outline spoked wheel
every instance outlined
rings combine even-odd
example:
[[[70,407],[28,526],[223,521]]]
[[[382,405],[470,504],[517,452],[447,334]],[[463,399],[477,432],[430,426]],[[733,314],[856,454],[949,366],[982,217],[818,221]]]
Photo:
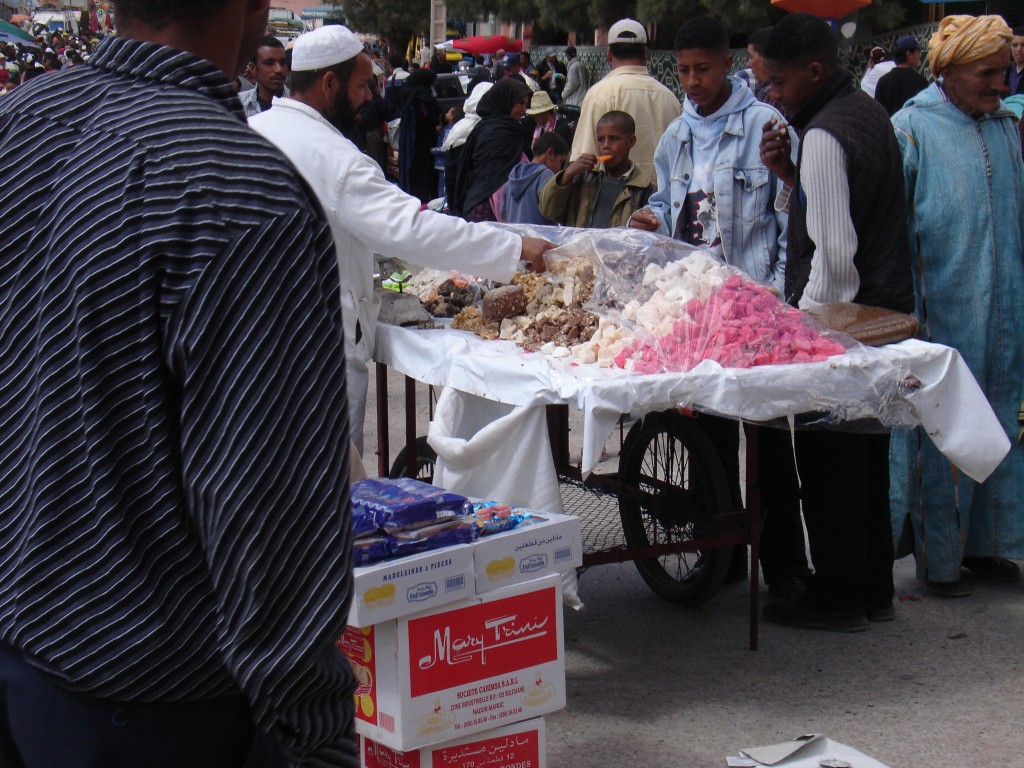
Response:
[[[713,444],[694,420],[672,413],[649,414],[631,429],[623,445],[620,460],[620,514],[627,547],[641,549],[692,541],[717,533],[716,515],[731,508],[730,494],[724,471]],[[706,602],[719,590],[727,574],[731,557],[730,548],[716,548],[687,552],[662,552],[633,561],[642,578],[656,594],[672,602],[693,606]]]
[[[410,466],[407,447],[403,446],[399,452],[389,472],[389,478],[412,477],[427,483],[433,483],[434,469],[437,457],[433,448],[429,445],[425,436],[419,436],[416,441],[416,449],[415,466]]]

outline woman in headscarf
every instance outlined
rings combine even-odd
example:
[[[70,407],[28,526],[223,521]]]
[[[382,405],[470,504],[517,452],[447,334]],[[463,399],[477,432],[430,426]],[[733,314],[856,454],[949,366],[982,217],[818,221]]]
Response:
[[[523,153],[520,121],[527,108],[532,92],[528,86],[516,79],[507,78],[498,82],[484,94],[477,107],[479,122],[472,130],[461,150],[454,157],[454,170],[450,164],[447,172],[453,176],[448,202],[450,211],[470,221],[497,221],[502,191],[512,168],[519,163],[528,160]]]
[[[437,73],[421,67],[406,78],[404,87],[405,95],[399,130],[399,187],[424,203],[429,202],[436,194],[438,184],[432,151],[437,141],[441,112],[434,95],[432,87],[437,77]]]

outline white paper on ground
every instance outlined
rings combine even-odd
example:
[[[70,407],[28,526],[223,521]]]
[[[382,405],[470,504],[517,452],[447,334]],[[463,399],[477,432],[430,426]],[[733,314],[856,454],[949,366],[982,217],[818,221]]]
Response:
[[[769,766],[773,768],[819,768],[823,761],[836,761],[848,763],[853,768],[889,768],[886,765],[849,746],[833,740],[821,734],[814,734],[798,737],[793,740],[777,744],[741,749],[738,757],[727,757],[727,766]]]

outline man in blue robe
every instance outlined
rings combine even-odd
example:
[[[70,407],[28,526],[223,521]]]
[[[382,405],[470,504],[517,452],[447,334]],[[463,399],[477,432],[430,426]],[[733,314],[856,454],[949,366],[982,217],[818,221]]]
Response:
[[[952,16],[944,19],[931,42],[929,64],[937,82],[913,98],[893,118],[903,160],[917,312],[926,339],[957,348],[977,379],[1014,446],[999,468],[983,483],[974,482],[943,458],[921,429],[893,434],[891,453],[891,506],[894,532],[898,537],[908,516],[912,523],[917,572],[933,593],[952,597],[970,595],[971,587],[960,568],[974,576],[999,581],[1019,580],[1019,566],[1005,558],[1024,559],[1024,446],[1019,441],[1019,414],[1024,396],[1024,166],[1016,120],[1000,100],[1002,80],[1010,58],[1010,30],[999,16]]]

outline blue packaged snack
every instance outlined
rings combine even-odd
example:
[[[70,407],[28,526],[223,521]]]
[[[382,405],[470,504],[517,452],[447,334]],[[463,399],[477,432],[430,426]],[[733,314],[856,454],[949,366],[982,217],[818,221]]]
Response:
[[[479,536],[479,528],[471,517],[458,517],[412,530],[398,531],[391,535],[391,551],[397,558],[457,544],[471,543]]]
[[[520,508],[514,508],[496,501],[485,501],[473,503],[473,510],[481,536],[485,536],[512,530],[531,517],[531,512]]]
[[[367,536],[353,540],[353,566],[367,565],[388,558],[391,553],[391,539],[386,536]]]
[[[375,528],[381,528],[389,532],[435,520],[440,520],[472,514],[472,506],[466,497],[433,486],[411,478],[367,478],[352,484],[351,496],[354,521],[358,519],[363,526],[372,521]]]

